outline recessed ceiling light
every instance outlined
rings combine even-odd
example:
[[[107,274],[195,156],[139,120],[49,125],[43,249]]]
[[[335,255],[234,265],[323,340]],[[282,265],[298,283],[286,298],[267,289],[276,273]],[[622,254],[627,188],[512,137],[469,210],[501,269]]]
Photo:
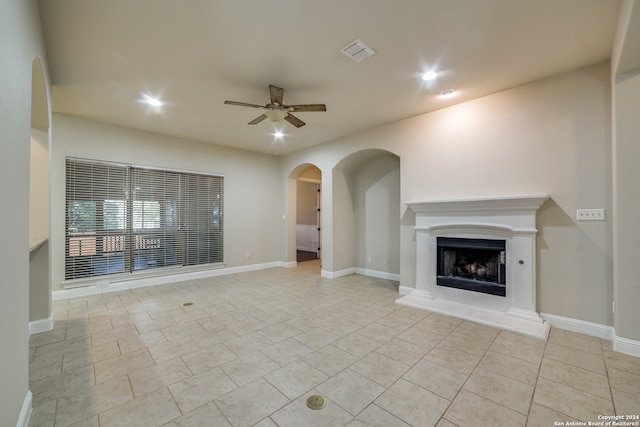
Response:
[[[275,137],[278,138],[282,138],[284,135],[282,131],[276,131],[274,134]]]
[[[157,99],[152,97],[147,97],[149,98],[145,100],[149,105],[153,106],[158,107],[162,105],[162,103],[161,101]]]
[[[155,97],[153,97],[143,92],[142,92],[140,96],[140,100],[145,103],[154,107],[161,107],[163,103],[162,102],[161,100]]]
[[[437,73],[434,71],[427,71],[422,75],[422,79],[426,81],[432,80],[436,78],[437,77]]]
[[[441,96],[446,97],[451,97],[455,95],[456,91],[455,89],[444,89],[440,94]]]

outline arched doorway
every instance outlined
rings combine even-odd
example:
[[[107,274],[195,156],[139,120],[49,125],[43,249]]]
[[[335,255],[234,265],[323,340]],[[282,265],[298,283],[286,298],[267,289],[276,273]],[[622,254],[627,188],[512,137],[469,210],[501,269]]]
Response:
[[[321,221],[322,214],[321,207],[321,200],[322,172],[317,166],[310,163],[305,163],[297,166],[289,174],[287,180],[287,202],[286,265],[290,267],[296,266],[298,262],[315,261],[319,264],[322,256]]]
[[[321,258],[321,181],[322,177],[320,169],[313,165],[310,165],[300,173],[296,180],[296,259],[297,263],[315,260]]]

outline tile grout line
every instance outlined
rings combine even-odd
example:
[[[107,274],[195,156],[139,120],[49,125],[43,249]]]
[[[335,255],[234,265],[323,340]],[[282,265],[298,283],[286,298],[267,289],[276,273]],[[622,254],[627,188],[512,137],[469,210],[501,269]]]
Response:
[[[451,399],[449,404],[442,414],[438,420],[438,424],[443,419],[454,424],[453,422],[445,418],[445,415],[462,390],[463,390],[465,385],[469,380],[469,379],[473,374],[486,354],[488,350],[495,341],[500,334],[500,332],[498,332],[491,342],[491,343],[483,353],[483,354],[475,365],[472,371],[467,375],[465,380],[458,390],[455,394],[455,396]],[[452,330],[455,330],[464,322],[461,322],[457,327]],[[449,336],[449,333],[445,338]]]

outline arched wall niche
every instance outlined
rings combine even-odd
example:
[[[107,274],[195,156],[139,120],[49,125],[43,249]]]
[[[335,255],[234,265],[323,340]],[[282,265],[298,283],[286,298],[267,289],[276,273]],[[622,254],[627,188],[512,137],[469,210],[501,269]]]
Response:
[[[399,280],[400,258],[400,222],[401,212],[400,189],[400,157],[386,150],[376,149],[367,149],[352,153],[339,161],[332,170],[332,207],[333,225],[332,232],[333,276],[338,276],[354,272],[371,276],[387,278]]]
[[[50,206],[49,189],[50,119],[49,100],[44,70],[41,60],[37,57],[32,60],[31,105],[31,120],[29,181],[29,237],[30,241],[29,296],[29,313],[30,327],[32,334],[53,328],[52,309],[52,290],[50,276],[50,255],[49,236],[50,232],[49,217]]]
[[[44,132],[48,132],[49,128],[49,115],[47,97],[46,85],[41,63],[39,58],[36,57],[32,62],[32,81],[31,104],[31,128]]]

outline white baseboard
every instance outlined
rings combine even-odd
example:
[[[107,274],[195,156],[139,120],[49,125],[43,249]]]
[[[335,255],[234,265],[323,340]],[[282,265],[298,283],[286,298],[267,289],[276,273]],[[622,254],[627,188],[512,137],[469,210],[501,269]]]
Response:
[[[325,278],[337,278],[345,276],[352,274],[356,274],[383,279],[399,281],[401,275],[392,273],[384,272],[373,270],[358,268],[349,268],[333,272],[325,270],[321,270],[321,276]]]
[[[619,337],[614,335],[612,342],[613,349],[616,351],[638,357],[640,357],[640,341]]]
[[[167,284],[185,281],[225,275],[266,269],[278,267],[285,267],[285,263],[277,261],[268,263],[247,265],[243,266],[213,269],[181,273],[135,279],[125,280],[110,283],[107,287],[100,287],[95,284],[75,288],[53,291],[52,296],[53,301],[70,298],[88,296],[117,291],[133,289],[150,286]]]
[[[399,294],[405,296],[410,294],[417,289],[410,287],[400,285],[399,288]]]
[[[541,316],[554,327],[601,338],[603,339],[612,340],[614,336],[614,327],[585,321],[545,313],[541,313]]]
[[[32,411],[32,392],[28,389],[24,400],[19,416],[16,427],[28,427],[29,422]]]
[[[53,329],[54,325],[53,313],[47,318],[31,321],[29,323],[29,328],[30,336],[37,333],[49,331]]]
[[[565,317],[543,313],[540,315],[553,326],[559,328],[600,338],[602,339],[611,340],[613,349],[618,352],[628,354],[633,356],[640,357],[640,341],[617,336],[614,327]]]
[[[325,270],[321,270],[321,277],[334,279],[332,278],[337,278],[356,273],[354,268],[349,268],[347,269],[341,270],[333,272]]]
[[[400,275],[398,274],[368,269],[356,268],[355,271],[356,274],[383,279],[398,281],[400,281]]]

